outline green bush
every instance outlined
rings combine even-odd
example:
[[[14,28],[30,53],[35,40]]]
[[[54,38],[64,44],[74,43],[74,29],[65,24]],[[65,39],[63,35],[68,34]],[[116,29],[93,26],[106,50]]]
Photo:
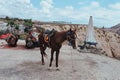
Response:
[[[0,35],[8,33],[8,31],[6,30],[0,30]]]

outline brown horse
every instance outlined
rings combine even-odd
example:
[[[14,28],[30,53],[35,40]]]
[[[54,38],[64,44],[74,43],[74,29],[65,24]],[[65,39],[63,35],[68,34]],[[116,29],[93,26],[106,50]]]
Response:
[[[56,53],[56,68],[58,68],[58,61],[60,49],[62,47],[62,43],[66,40],[72,45],[73,49],[76,49],[76,30],[72,30],[72,29],[65,31],[61,32],[57,32],[57,30],[51,38],[50,36],[49,46],[48,43],[45,42],[44,37],[44,33],[42,33],[39,35],[39,39],[40,49],[42,60],[42,65],[44,65],[44,56],[46,55],[45,51],[47,46],[48,48],[48,45],[51,49],[51,55],[49,67],[53,66],[52,65],[53,57],[55,51]]]

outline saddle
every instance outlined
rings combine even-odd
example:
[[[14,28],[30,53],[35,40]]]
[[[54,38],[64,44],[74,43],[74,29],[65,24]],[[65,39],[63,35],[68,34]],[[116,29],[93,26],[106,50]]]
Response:
[[[46,30],[44,33],[44,41],[47,43],[49,43],[52,36],[53,37],[57,31],[53,29],[50,31],[51,30]]]
[[[10,42],[9,41],[12,37],[15,38],[16,38],[15,35],[12,34],[10,35],[6,38],[6,42]]]

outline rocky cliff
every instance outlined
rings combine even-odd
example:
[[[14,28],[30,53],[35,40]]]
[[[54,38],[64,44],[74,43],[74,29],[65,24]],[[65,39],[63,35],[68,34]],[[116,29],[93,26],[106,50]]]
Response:
[[[98,45],[97,43],[97,48],[101,50],[101,53],[107,56],[116,58],[120,58],[120,35],[117,34],[112,32],[97,28],[95,28],[95,37],[97,41]],[[39,23],[33,25],[36,26],[41,27],[47,29],[51,29],[53,28],[57,30],[58,31],[68,30],[70,28],[76,28],[77,30],[77,45],[79,44],[83,44],[84,41],[86,36],[86,29],[87,25],[77,24],[52,24],[46,23],[38,24]]]
[[[112,28],[106,28],[106,30],[116,33],[120,35],[120,23],[116,25],[111,27]]]

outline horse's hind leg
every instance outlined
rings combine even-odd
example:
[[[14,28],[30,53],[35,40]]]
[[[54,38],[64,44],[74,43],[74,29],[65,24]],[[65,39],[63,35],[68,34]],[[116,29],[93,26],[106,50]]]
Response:
[[[42,65],[46,64],[45,63],[44,60],[44,56],[42,52]]]
[[[51,55],[49,67],[53,66],[52,65],[53,58],[54,54],[54,50],[52,48],[51,51]]]

